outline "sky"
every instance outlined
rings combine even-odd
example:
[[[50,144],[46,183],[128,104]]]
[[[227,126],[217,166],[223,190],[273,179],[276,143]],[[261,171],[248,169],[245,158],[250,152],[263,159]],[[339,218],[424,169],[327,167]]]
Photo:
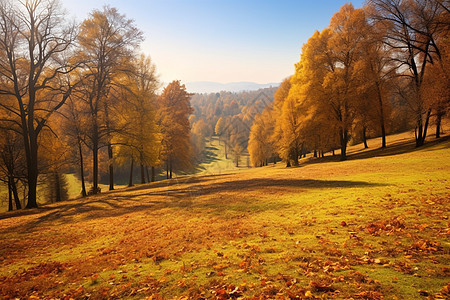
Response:
[[[101,9],[105,4],[116,8],[129,19],[133,19],[136,25],[144,34],[145,40],[139,50],[150,56],[157,69],[161,81],[166,84],[174,80],[180,80],[184,83],[199,81],[211,81],[223,83],[245,81],[260,83],[277,83],[294,73],[294,66],[299,60],[302,46],[315,31],[324,29],[332,16],[345,2],[351,2],[357,8],[362,7],[363,0],[348,1],[332,0],[174,0],[60,0],[70,16],[81,22],[94,9]]]

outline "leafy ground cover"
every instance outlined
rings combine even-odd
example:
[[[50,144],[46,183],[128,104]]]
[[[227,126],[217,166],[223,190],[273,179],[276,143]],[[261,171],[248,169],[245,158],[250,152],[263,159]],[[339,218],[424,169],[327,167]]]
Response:
[[[339,162],[327,157],[321,160],[311,160],[297,168],[287,169],[280,165],[231,172],[227,174],[187,176],[173,180],[138,186],[81,199],[45,206],[39,209],[0,214],[0,295],[6,298],[111,299],[115,298],[188,299],[448,299],[450,295],[450,223],[449,219],[450,179],[450,140],[445,138],[440,142],[434,142],[416,151],[409,140],[401,141],[384,150],[353,151],[348,162]]]

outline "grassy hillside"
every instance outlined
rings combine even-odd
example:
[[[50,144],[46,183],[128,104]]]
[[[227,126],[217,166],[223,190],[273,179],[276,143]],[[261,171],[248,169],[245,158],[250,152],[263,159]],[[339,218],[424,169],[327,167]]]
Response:
[[[300,167],[287,169],[280,165],[229,172],[224,171],[219,175],[201,175],[184,177],[101,194],[87,199],[49,205],[39,209],[0,214],[0,294],[9,298],[39,297],[44,298],[125,298],[228,299],[248,298],[265,299],[317,299],[321,298],[386,299],[444,299],[449,297],[450,265],[449,220],[450,178],[450,139],[430,143],[416,150],[410,140],[397,138],[387,150],[372,149],[361,151],[360,146],[352,147],[350,161],[338,162],[331,157],[320,160],[311,159]]]

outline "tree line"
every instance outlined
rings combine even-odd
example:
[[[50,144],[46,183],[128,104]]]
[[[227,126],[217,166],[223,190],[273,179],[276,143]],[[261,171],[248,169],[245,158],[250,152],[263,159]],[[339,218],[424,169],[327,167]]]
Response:
[[[344,5],[333,16],[328,27],[321,31],[316,31],[302,48],[300,60],[295,66],[295,73],[283,82],[276,93],[274,102],[257,116],[251,128],[248,148],[253,166],[264,166],[272,156],[279,156],[288,165],[298,165],[299,159],[308,152],[314,152],[315,156],[339,149],[341,161],[347,159],[347,146],[350,140],[366,142],[368,135],[381,136],[381,148],[387,147],[386,133],[414,129],[416,147],[424,145],[430,121],[435,121],[437,138],[440,134],[442,117],[449,111],[450,104],[449,93],[450,81],[449,38],[450,18],[448,1],[438,0],[368,0],[364,8],[356,9],[349,3]]]
[[[191,153],[189,117],[192,111],[189,101],[191,95],[179,81],[173,81],[159,93],[160,86],[153,63],[149,57],[139,52],[139,47],[143,40],[143,34],[135,25],[134,21],[121,14],[114,8],[106,6],[101,10],[94,10],[80,25],[67,19],[58,0],[32,0],[28,1],[0,1],[0,178],[8,187],[9,210],[22,208],[24,201],[27,208],[37,207],[37,185],[44,181],[51,191],[50,195],[55,201],[62,200],[64,173],[70,170],[77,170],[82,184],[82,196],[99,193],[99,173],[104,172],[109,174],[109,190],[114,189],[114,165],[130,164],[130,176],[129,185],[133,185],[133,166],[139,166],[141,183],[154,180],[156,167],[165,168],[168,178],[172,178],[172,172],[186,167]],[[92,181],[92,188],[87,190],[85,180]]]

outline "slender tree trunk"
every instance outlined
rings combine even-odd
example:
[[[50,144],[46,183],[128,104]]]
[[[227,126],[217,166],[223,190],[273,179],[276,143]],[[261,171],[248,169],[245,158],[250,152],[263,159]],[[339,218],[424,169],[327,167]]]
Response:
[[[109,142],[108,146],[108,150],[109,166],[109,190],[114,190],[114,175],[113,156],[113,151],[112,146]]]
[[[147,182],[151,182],[149,181],[151,180],[148,166],[145,166],[147,179]]]
[[[8,180],[8,211],[13,211],[13,207],[12,194],[11,177],[9,177]]]
[[[128,186],[130,187],[133,186],[133,172],[134,164],[134,160],[132,157],[131,161],[130,174],[129,178],[129,182]]]
[[[227,143],[225,140],[224,144],[225,158],[226,159],[228,159],[227,154]]]
[[[141,180],[141,184],[145,184],[146,183],[145,176],[145,167],[141,162],[140,166]]]
[[[335,149],[333,149],[332,152],[332,156],[335,156]]]
[[[169,164],[170,168],[170,179],[174,178],[173,177],[172,166],[172,161],[170,158],[170,166]]]
[[[416,131],[416,147],[420,147],[420,146],[424,145],[427,132],[427,129],[431,112],[431,110],[430,108],[427,112],[425,119],[425,124],[423,124],[423,121],[422,116],[418,117]]]
[[[154,182],[155,180],[155,168],[153,165],[151,168],[151,182]]]
[[[80,161],[80,173],[82,189],[82,196],[83,198],[87,196],[86,188],[85,183],[84,174],[84,170],[83,163],[84,165],[83,158],[82,147],[80,138],[78,138],[79,155]]]
[[[19,198],[17,187],[17,185],[14,179],[13,177],[11,183],[12,191],[16,207],[16,209],[22,209],[22,205]]]
[[[56,197],[55,198],[55,202],[60,202],[61,200],[61,190],[60,181],[60,177],[58,172],[54,172],[55,190]]]
[[[378,82],[376,82],[377,92],[378,100],[380,115],[380,126],[381,130],[382,144],[381,148],[385,148],[386,146],[386,134],[384,116],[384,108],[381,93],[380,87]]]
[[[363,126],[362,133],[363,137],[364,147],[365,149],[369,148],[367,143],[367,139],[366,132],[367,130],[365,126]]]
[[[347,130],[343,129],[341,129],[340,132],[341,151],[341,156],[340,160],[343,161],[345,161],[347,158],[346,151],[348,138],[348,134]]]
[[[429,109],[426,116],[424,128],[423,133],[422,141],[422,145],[425,144],[425,140],[427,135],[427,132],[429,121],[431,114],[431,109]]]
[[[313,156],[317,158],[317,151],[318,150],[314,149],[314,153]]]
[[[34,142],[30,142],[30,144],[34,146],[32,147],[31,148],[31,155],[32,153],[30,167],[28,171],[28,177],[27,175],[28,183],[28,202],[26,208],[36,208],[38,207],[37,202],[37,186],[38,170],[37,145],[35,140]]]
[[[98,191],[98,157],[99,139],[96,125],[94,125],[93,142],[93,149],[92,147],[93,155],[93,189],[92,193],[97,195]]]
[[[441,113],[438,112],[436,122],[436,129],[435,136],[436,138],[440,138],[441,125],[441,121],[442,117]]]

